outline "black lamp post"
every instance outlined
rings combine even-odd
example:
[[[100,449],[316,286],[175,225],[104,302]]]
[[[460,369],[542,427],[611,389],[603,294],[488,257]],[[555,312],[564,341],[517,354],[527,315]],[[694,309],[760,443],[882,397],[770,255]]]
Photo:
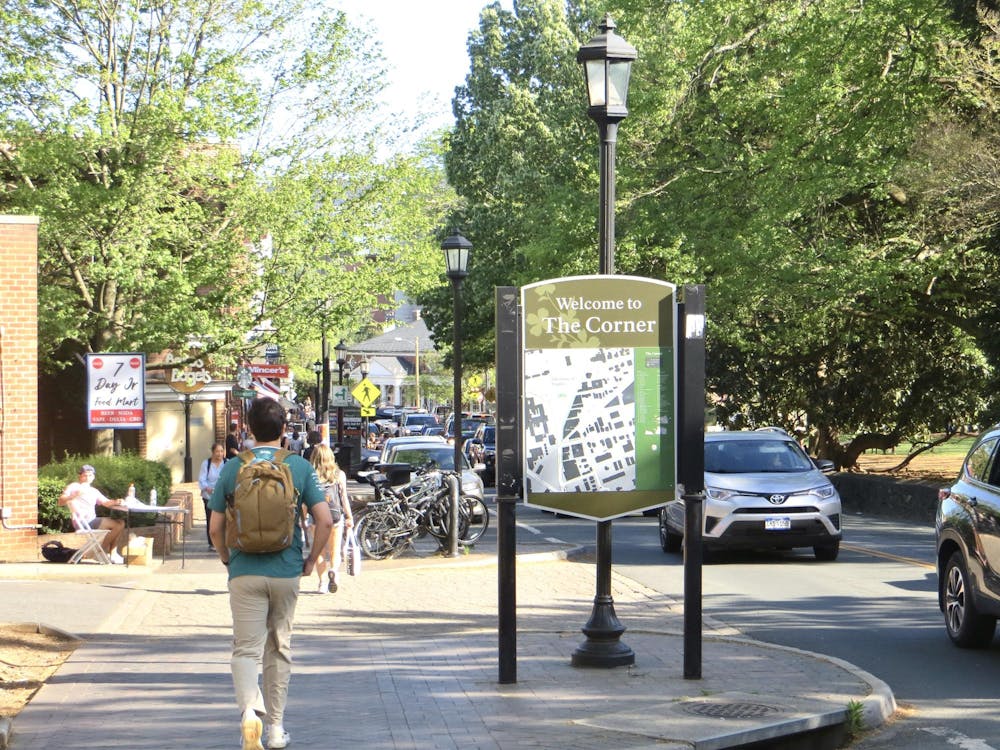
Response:
[[[334,348],[336,352],[336,362],[338,369],[338,386],[343,386],[343,377],[344,367],[347,361],[345,355],[347,347],[342,339]],[[344,419],[344,414],[343,407],[338,405],[337,410],[337,443],[343,443],[344,433],[343,425]]]
[[[319,359],[310,366],[316,377],[315,404],[314,409],[316,416],[316,424],[319,425],[320,413],[320,401],[321,387],[320,378],[322,371],[322,362]]]
[[[321,408],[322,419],[321,428],[321,433],[325,438],[328,445],[330,444],[329,435],[329,405],[330,383],[330,368],[329,345],[326,337],[325,324],[325,319],[322,334],[321,346],[322,354],[321,371],[322,381]]]
[[[577,61],[584,66],[589,103],[588,114],[598,125],[601,142],[600,159],[599,274],[614,274],[614,249],[615,227],[614,211],[615,193],[615,158],[618,123],[627,116],[627,96],[631,65],[637,56],[636,50],[613,31],[615,26],[608,13],[599,27],[603,31],[578,50]]]
[[[359,450],[367,445],[368,440],[369,418],[365,417],[362,420],[362,429],[359,438]],[[368,377],[369,371],[369,362],[366,354],[361,359],[359,367],[360,369],[360,378],[362,382]]]
[[[618,123],[627,116],[627,94],[631,65],[637,56],[636,50],[613,31],[615,27],[610,15],[606,15],[600,26],[601,32],[578,50],[577,61],[584,65],[589,102],[588,114],[598,125],[601,139],[600,170],[599,274],[614,274],[614,251],[615,151]],[[582,629],[587,638],[572,655],[572,664],[576,666],[611,667],[635,664],[635,653],[619,639],[626,629],[616,617],[611,590],[612,532],[611,521],[600,521],[597,526],[597,576],[596,591],[591,617]]]
[[[454,414],[453,423],[454,447],[454,468],[459,474],[459,481],[461,486],[462,432],[462,363],[461,332],[462,312],[460,292],[460,286],[468,274],[468,264],[472,243],[460,234],[456,233],[446,238],[441,246],[446,259],[446,274],[453,284],[454,326],[453,347],[453,366],[454,370],[453,391]],[[458,556],[457,530],[452,523],[449,528],[449,556]],[[452,508],[451,518],[454,519],[458,516]]]
[[[191,451],[191,444],[190,433],[192,400],[190,392],[183,395],[184,420],[185,442],[184,468],[183,470],[184,482],[193,482],[193,465]]]

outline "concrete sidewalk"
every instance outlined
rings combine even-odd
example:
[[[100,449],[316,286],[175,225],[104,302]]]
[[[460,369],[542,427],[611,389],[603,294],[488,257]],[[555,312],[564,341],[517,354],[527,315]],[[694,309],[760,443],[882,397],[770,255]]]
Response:
[[[678,602],[614,573],[613,594],[617,615],[628,628],[622,639],[637,653],[634,668],[573,668],[569,662],[590,612],[595,590],[595,565],[566,558],[561,550],[522,549],[517,568],[518,639],[517,684],[497,684],[497,570],[494,555],[479,553],[456,559],[425,557],[380,562],[365,560],[359,578],[343,575],[338,593],[315,594],[316,577],[303,581],[293,642],[295,663],[285,724],[294,747],[437,748],[717,748],[742,746],[844,721],[849,701],[861,702],[868,726],[881,724],[895,708],[891,690],[880,680],[840,660],[752,641],[707,620],[703,648],[703,679],[683,680],[682,608]],[[238,723],[229,671],[230,619],[225,571],[205,550],[197,527],[189,539],[187,567],[172,559],[150,571],[82,565],[56,579],[39,580],[36,566],[0,565],[0,596],[6,621],[39,621],[87,639],[14,721],[9,745],[14,750],[50,750],[54,748],[238,748]],[[801,746],[821,747],[814,738]]]

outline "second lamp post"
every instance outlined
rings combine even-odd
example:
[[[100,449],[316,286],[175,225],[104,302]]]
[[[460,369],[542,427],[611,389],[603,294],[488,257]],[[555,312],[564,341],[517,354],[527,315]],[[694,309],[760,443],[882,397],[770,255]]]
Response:
[[[461,496],[462,438],[462,362],[461,333],[462,311],[460,289],[462,282],[468,274],[468,264],[472,243],[460,234],[456,233],[446,238],[442,244],[446,262],[446,273],[453,285],[454,325],[453,348],[453,367],[454,371],[453,390],[453,408],[454,468],[458,475],[459,491]],[[452,508],[448,539],[449,543],[448,554],[453,557],[458,555],[457,508]]]

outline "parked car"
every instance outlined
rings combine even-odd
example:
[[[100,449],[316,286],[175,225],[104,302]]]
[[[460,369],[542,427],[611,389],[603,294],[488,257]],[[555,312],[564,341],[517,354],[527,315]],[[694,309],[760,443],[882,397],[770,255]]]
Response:
[[[453,470],[455,466],[454,457],[454,447],[437,438],[421,438],[398,438],[387,441],[383,449],[378,466],[407,464],[414,469],[423,466],[432,460],[440,469]],[[461,494],[472,495],[480,499],[484,498],[484,486],[482,480],[462,454],[460,468],[461,474]]]
[[[955,645],[965,648],[984,648],[992,642],[1000,609],[1000,481],[1000,461],[998,457],[1000,442],[1000,425],[995,425],[981,434],[969,450],[956,481],[950,486],[939,491],[939,500],[936,515],[936,565],[938,576],[938,603],[944,617],[947,634]]]
[[[484,464],[483,480],[488,485],[495,484],[496,458],[496,425],[484,423],[480,425],[467,444],[467,451],[470,461],[474,465],[480,463]]]
[[[495,420],[492,415],[480,414],[468,415],[463,413],[461,425],[463,444],[467,441],[472,438],[478,428],[482,424],[495,424]],[[444,432],[446,439],[450,442],[454,442],[454,415],[450,415],[446,423]]]
[[[812,547],[817,560],[832,561],[838,557],[841,538],[841,502],[838,493],[820,467],[833,467],[829,462],[819,465],[808,457],[796,440],[781,430],[706,433],[704,438],[705,494],[702,542],[706,549],[732,549]],[[659,514],[659,530],[661,546],[665,552],[679,552],[683,538],[685,511],[683,499],[679,497],[662,507]]]
[[[435,415],[427,413],[411,413],[406,415],[405,420],[400,431],[400,435],[421,435],[428,428],[433,427],[437,427],[439,423]]]

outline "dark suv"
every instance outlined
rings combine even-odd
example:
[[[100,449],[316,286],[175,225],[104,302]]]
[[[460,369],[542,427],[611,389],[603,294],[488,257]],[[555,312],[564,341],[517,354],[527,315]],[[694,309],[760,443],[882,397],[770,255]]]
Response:
[[[991,644],[1000,610],[1000,449],[1000,425],[996,425],[980,435],[966,457],[959,476],[953,486],[940,490],[936,519],[938,590],[939,606],[943,612],[948,635],[956,645],[965,648],[982,648]]]
[[[481,423],[473,436],[466,444],[472,464],[483,463],[486,468],[482,476],[486,485],[495,485],[496,459],[496,425]]]

